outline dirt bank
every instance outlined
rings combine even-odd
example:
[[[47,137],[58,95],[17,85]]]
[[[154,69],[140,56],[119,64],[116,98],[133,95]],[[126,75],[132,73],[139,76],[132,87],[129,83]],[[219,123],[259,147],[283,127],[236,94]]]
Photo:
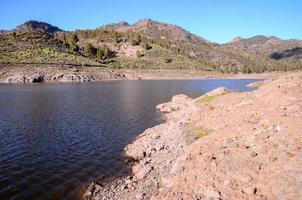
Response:
[[[191,99],[183,95],[174,96],[172,101],[157,107],[160,111],[165,113],[167,122],[146,130],[132,143],[125,148],[125,155],[137,161],[132,168],[133,174],[114,180],[107,184],[100,182],[91,184],[84,195],[84,199],[202,199],[299,199],[302,195],[302,155],[302,73],[297,73],[284,76],[277,79],[264,81],[258,90],[251,92],[234,93],[222,88],[196,99]]]

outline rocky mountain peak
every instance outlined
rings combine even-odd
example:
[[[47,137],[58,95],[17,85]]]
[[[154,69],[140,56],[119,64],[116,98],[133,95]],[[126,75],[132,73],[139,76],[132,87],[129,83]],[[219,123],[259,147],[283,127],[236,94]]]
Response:
[[[234,38],[230,43],[238,42],[242,40],[243,40],[243,38],[239,36],[238,36]]]

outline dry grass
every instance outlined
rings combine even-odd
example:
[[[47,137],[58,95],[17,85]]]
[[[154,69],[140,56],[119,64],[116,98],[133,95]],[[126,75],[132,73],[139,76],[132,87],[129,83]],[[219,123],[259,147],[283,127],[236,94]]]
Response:
[[[197,104],[201,104],[209,102],[213,100],[213,98],[214,100],[216,96],[204,96],[202,97],[196,101]]]
[[[200,128],[189,128],[185,130],[187,131],[184,131],[184,137],[186,144],[190,144],[197,140],[206,136],[212,133],[214,130],[210,128],[198,127]]]

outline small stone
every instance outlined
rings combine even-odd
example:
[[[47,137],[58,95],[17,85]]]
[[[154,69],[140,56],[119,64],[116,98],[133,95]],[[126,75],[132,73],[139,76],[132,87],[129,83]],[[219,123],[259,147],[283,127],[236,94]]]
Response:
[[[216,199],[221,198],[221,196],[219,192],[211,189],[207,189],[204,193],[205,196],[209,198],[213,198]]]
[[[258,155],[254,150],[252,153],[251,151],[251,156],[254,157],[256,157]]]
[[[133,182],[129,179],[127,179],[126,181],[125,179],[125,184],[128,185],[132,183]]]
[[[241,189],[242,193],[249,194],[253,194],[254,192],[254,188],[250,186],[245,186],[247,187],[244,187]]]
[[[223,183],[224,186],[229,186],[231,182],[228,180],[224,180]]]
[[[145,178],[145,176],[153,169],[149,166],[145,166],[147,167],[140,168],[140,169],[135,175],[138,180],[140,180],[144,178]]]
[[[275,127],[275,131],[278,132],[282,131],[281,130],[281,128],[279,124]]]
[[[136,199],[142,199],[147,195],[145,193],[141,194],[143,193],[140,193],[136,195]]]

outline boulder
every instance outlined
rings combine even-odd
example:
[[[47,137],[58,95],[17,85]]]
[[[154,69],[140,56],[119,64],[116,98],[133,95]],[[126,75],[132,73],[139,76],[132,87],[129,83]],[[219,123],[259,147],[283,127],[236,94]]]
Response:
[[[220,88],[217,88],[211,91],[206,93],[204,96],[216,96],[223,95],[227,93],[231,92],[231,90],[227,88],[223,87],[218,87]]]
[[[35,73],[31,75],[28,75],[26,78],[26,82],[31,83],[35,83],[44,82],[44,75],[40,73]]]
[[[176,103],[172,102],[167,102],[169,103],[165,103],[157,105],[156,108],[159,112],[166,113],[170,113],[170,112],[178,110],[180,108]]]
[[[43,82],[44,80],[44,75],[41,73],[35,73],[30,75],[24,74],[18,74],[7,78],[5,82],[10,83],[32,83]]]
[[[176,95],[172,97],[172,102],[176,103],[177,104],[185,104],[192,99],[187,96],[183,94],[178,94],[180,95]]]
[[[16,75],[6,78],[5,82],[8,83],[25,83],[25,79],[24,75],[19,74],[17,75]]]
[[[183,107],[187,105],[188,105],[191,100],[192,99],[183,94],[179,94],[181,95],[176,95],[172,97],[172,101],[170,102],[165,103],[157,105],[156,108],[159,112],[166,113],[170,113],[174,111],[178,110]]]
[[[51,82],[52,81],[65,82],[89,82],[93,80],[93,78],[84,74],[74,73],[76,72],[73,72],[69,73],[57,73],[50,77]]]

